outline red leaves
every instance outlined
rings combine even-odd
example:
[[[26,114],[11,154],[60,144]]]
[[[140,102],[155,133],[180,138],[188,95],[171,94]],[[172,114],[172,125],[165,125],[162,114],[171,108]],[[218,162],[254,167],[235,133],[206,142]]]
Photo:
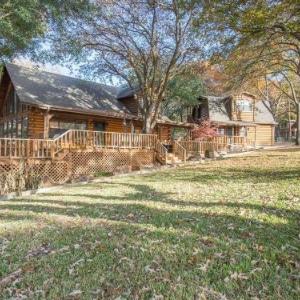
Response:
[[[217,133],[217,129],[212,123],[209,119],[200,119],[191,133],[192,133],[192,139],[195,140],[201,140],[214,137],[218,135]]]

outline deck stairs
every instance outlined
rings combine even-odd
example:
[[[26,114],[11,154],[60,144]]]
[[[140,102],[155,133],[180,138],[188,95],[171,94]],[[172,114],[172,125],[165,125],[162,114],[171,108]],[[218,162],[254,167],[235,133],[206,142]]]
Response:
[[[158,140],[156,146],[155,151],[156,149],[156,160],[163,165],[173,165],[184,164],[186,160],[186,150],[182,147],[175,141],[172,141],[168,143],[164,143]]]
[[[169,165],[175,165],[183,163],[183,161],[177,156],[173,153],[167,153],[166,160],[166,164]]]

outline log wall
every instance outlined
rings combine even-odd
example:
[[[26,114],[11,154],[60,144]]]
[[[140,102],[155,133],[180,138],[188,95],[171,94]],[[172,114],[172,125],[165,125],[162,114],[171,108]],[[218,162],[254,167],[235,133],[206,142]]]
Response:
[[[28,138],[32,138],[37,139],[44,138],[45,127],[44,120],[44,113],[42,110],[34,108],[33,108],[29,111],[28,118]]]

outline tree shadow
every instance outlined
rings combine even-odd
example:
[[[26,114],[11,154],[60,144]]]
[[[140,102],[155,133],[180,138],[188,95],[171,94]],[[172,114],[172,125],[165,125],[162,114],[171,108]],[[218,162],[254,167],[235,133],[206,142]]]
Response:
[[[121,186],[125,185],[135,190],[122,196],[89,195],[80,193],[76,194],[50,193],[43,194],[43,197],[61,197],[62,200],[41,199],[18,199],[6,204],[1,205],[1,210],[17,211],[30,214],[28,218],[35,217],[31,214],[44,214],[95,219],[106,219],[112,221],[120,221],[130,225],[142,225],[150,228],[154,227],[158,229],[169,228],[176,230],[188,231],[192,234],[212,235],[216,238],[225,234],[229,238],[235,238],[242,239],[246,237],[245,232],[251,232],[255,234],[256,241],[269,246],[277,242],[273,235],[286,235],[297,234],[297,228],[300,217],[299,211],[290,209],[279,208],[272,206],[247,203],[223,202],[198,202],[173,199],[169,193],[162,193],[147,185],[140,184],[117,183]],[[270,217],[275,217],[279,219],[277,223],[263,222],[250,216],[259,214],[266,214]],[[250,215],[244,217],[238,213],[241,209],[246,210]],[[72,201],[63,199],[64,196],[76,198]],[[2,219],[6,219],[5,212]],[[15,216],[16,221],[20,216]],[[21,215],[20,219],[25,218]],[[93,200],[88,202],[85,200]]]
[[[174,198],[172,193],[162,192],[149,185],[123,182],[114,182],[114,188],[128,187],[128,192],[117,196],[102,193],[103,188],[91,195],[90,190],[98,187],[99,183],[93,183],[80,187],[77,194],[63,191],[36,195],[31,199],[26,197],[9,201],[0,205],[1,222],[9,221],[29,220],[52,225],[39,229],[43,234],[42,241],[55,246],[57,240],[67,236],[68,245],[81,243],[89,257],[106,253],[109,263],[101,268],[101,274],[106,274],[124,272],[137,291],[142,289],[136,279],[136,269],[149,265],[151,270],[156,267],[154,262],[160,257],[160,266],[172,274],[164,285],[166,289],[165,294],[172,293],[170,287],[179,276],[186,276],[185,281],[192,287],[197,286],[204,276],[211,280],[210,285],[220,282],[217,289],[222,292],[225,277],[230,276],[230,272],[251,272],[251,261],[266,261],[282,268],[286,274],[296,268],[289,262],[297,259],[294,252],[282,250],[287,245],[294,248],[298,247],[299,211],[255,203],[239,203],[222,201],[206,202],[199,199],[192,202]],[[111,287],[121,287],[126,291],[126,283],[114,278],[113,282],[106,281],[99,284],[100,278],[96,284],[104,290],[106,299],[112,298]],[[198,269],[207,260],[216,267],[206,276]],[[152,273],[143,273],[146,280],[161,281],[165,279],[157,272]],[[227,295],[235,298],[235,292],[243,293],[240,285],[234,285],[229,289],[227,287]],[[101,239],[101,250],[100,254],[89,248],[94,239]],[[120,264],[121,257],[135,261],[134,269],[128,271],[129,266]],[[75,221],[69,226],[62,224],[58,219],[65,217]],[[270,275],[267,270],[264,276],[268,276],[278,283],[275,271]],[[161,253],[150,249],[156,244],[164,245],[157,248]],[[90,266],[88,272],[97,274],[97,270]],[[268,220],[258,217],[261,213],[269,216]],[[251,287],[252,281],[244,283],[243,287]],[[255,285],[263,287],[263,278]],[[240,210],[246,210],[250,215],[243,215]],[[145,257],[141,258],[141,251],[146,251]],[[104,229],[112,235],[103,234]],[[232,264],[232,260],[236,260],[236,266]],[[22,238],[22,232],[16,234]],[[207,284],[206,279],[201,284]],[[102,234],[99,238],[99,229]],[[101,183],[104,187],[106,182]],[[133,253],[128,251],[134,249]]]

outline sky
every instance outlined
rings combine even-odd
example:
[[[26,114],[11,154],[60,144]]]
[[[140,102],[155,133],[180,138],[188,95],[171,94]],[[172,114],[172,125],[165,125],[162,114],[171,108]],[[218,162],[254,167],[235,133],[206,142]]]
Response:
[[[75,77],[79,77],[79,74],[75,73],[77,72],[72,72],[71,70],[64,66],[56,64],[52,64],[48,63],[44,64],[32,62],[32,61],[26,58],[20,57],[15,59],[14,58],[13,63],[20,65],[22,65],[26,67],[37,67],[41,69],[42,70],[58,74],[60,74]]]
[[[58,74],[64,75],[77,78],[84,79],[91,81],[92,80],[86,78],[76,70],[76,66],[74,66],[74,70],[71,70],[63,65],[55,64],[48,63],[44,64],[33,62],[30,59],[22,57],[19,57],[15,59],[14,58],[13,63],[27,67],[34,68],[38,67],[41,70],[53,73]],[[105,84],[111,85],[120,86],[120,82],[119,82],[118,78],[112,78],[112,80],[108,79],[106,80],[102,80],[95,78],[93,81]]]

